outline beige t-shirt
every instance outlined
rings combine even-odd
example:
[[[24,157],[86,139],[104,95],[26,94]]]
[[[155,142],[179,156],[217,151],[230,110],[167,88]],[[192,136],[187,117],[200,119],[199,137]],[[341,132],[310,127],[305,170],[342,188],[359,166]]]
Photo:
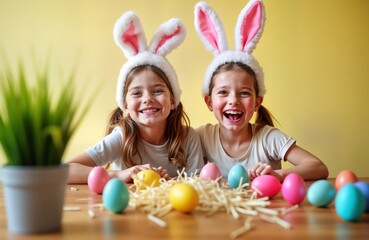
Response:
[[[120,127],[116,127],[110,134],[104,137],[101,141],[87,149],[86,152],[94,161],[97,166],[101,166],[112,162],[112,170],[122,170],[127,168],[127,167],[122,160],[122,141],[123,135]],[[174,177],[178,175],[176,170],[180,170],[180,166],[175,165],[170,163],[168,159],[168,153],[167,148],[168,142],[162,145],[153,145],[143,140],[142,139],[137,147],[142,159],[142,164],[137,154],[133,158],[138,165],[145,164],[149,164],[153,167],[157,167],[161,166],[166,169],[167,169],[169,176]],[[182,146],[185,153],[185,157],[187,161],[185,171],[188,174],[195,172],[199,173],[204,164],[200,138],[194,129],[190,128],[187,136],[184,140]]]
[[[212,162],[216,163],[220,170],[223,177],[227,177],[230,170],[236,163],[243,165],[245,169],[249,169],[254,166],[259,162],[270,164],[273,169],[281,169],[281,160],[283,160],[285,155],[288,150],[296,141],[276,128],[269,126],[265,126],[262,128],[255,134],[256,125],[251,124],[253,133],[253,136],[249,148],[244,155],[237,159],[231,157],[225,152],[220,140],[219,133],[219,125],[207,124],[196,129],[200,136],[203,148],[203,153],[208,162]]]

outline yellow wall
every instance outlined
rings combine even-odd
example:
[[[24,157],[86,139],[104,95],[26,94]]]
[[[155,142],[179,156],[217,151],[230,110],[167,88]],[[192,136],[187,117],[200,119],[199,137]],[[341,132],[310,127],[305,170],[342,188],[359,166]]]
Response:
[[[264,33],[254,53],[264,69],[265,73],[267,92],[264,103],[278,119],[282,131],[296,138],[299,144],[320,157],[330,168],[330,177],[336,176],[338,172],[344,169],[351,169],[359,176],[369,176],[368,164],[369,160],[368,141],[369,127],[369,93],[369,1],[365,0],[299,0],[265,0],[267,19]],[[116,106],[114,98],[117,75],[125,59],[123,54],[113,41],[112,31],[115,21],[124,11],[133,10],[139,14],[148,40],[160,24],[172,17],[180,17],[187,27],[188,34],[184,43],[167,56],[177,70],[183,92],[182,100],[195,128],[207,122],[215,122],[215,118],[206,108],[201,97],[201,82],[204,72],[212,57],[205,49],[196,34],[193,25],[193,8],[195,0],[176,1],[170,0],[114,0],[102,1],[80,0],[0,0],[0,46],[11,59],[28,54],[33,47],[42,60],[48,51],[56,58],[63,69],[70,70],[78,62],[78,96],[88,96],[93,89],[100,85],[100,93],[96,96],[92,107],[70,144],[65,156],[65,160],[79,153],[100,139],[103,135],[108,114]],[[208,0],[224,23],[231,47],[233,47],[233,30],[238,13],[247,1]],[[154,2],[158,9],[154,11]]]

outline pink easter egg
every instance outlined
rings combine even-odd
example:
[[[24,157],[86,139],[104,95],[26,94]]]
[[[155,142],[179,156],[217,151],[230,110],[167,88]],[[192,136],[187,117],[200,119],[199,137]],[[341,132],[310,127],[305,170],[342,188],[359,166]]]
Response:
[[[98,194],[102,194],[104,188],[106,184],[110,179],[110,177],[106,169],[100,166],[96,166],[98,167],[94,167],[90,172],[88,176],[88,181],[87,181],[89,189],[93,192],[97,193]]]
[[[282,184],[282,195],[284,199],[292,205],[301,203],[304,199],[306,195],[307,189],[306,185],[303,178],[298,174],[294,173],[291,173],[287,175]]]
[[[204,180],[214,180],[221,177],[221,173],[218,167],[215,163],[209,162],[204,166],[200,172],[200,173],[199,177]]]
[[[275,177],[271,175],[262,175],[257,177],[253,180],[251,184],[251,188],[252,190],[257,192],[257,196],[259,197],[263,197],[268,196],[266,197],[272,198],[278,194],[281,188],[281,184],[279,180]]]

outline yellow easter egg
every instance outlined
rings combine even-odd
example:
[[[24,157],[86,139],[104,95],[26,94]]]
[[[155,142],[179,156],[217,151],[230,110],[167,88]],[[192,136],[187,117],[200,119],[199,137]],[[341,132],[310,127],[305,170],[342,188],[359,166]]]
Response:
[[[199,197],[197,192],[191,185],[184,183],[179,183],[171,187],[170,192],[170,201],[174,209],[178,211],[186,213],[191,211],[195,209],[197,206],[199,201]]]
[[[142,190],[145,189],[147,188],[145,187],[156,187],[160,185],[160,175],[156,172],[152,170],[143,170],[137,173],[137,179],[134,179],[134,183],[137,188]]]

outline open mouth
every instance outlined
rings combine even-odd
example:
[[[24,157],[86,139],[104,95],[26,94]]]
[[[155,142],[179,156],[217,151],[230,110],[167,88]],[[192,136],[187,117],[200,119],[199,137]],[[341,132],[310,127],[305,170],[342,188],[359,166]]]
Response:
[[[242,115],[243,117],[243,112],[239,111],[229,110],[230,111],[225,111],[224,114],[225,117],[230,120],[235,121],[241,119]]]

